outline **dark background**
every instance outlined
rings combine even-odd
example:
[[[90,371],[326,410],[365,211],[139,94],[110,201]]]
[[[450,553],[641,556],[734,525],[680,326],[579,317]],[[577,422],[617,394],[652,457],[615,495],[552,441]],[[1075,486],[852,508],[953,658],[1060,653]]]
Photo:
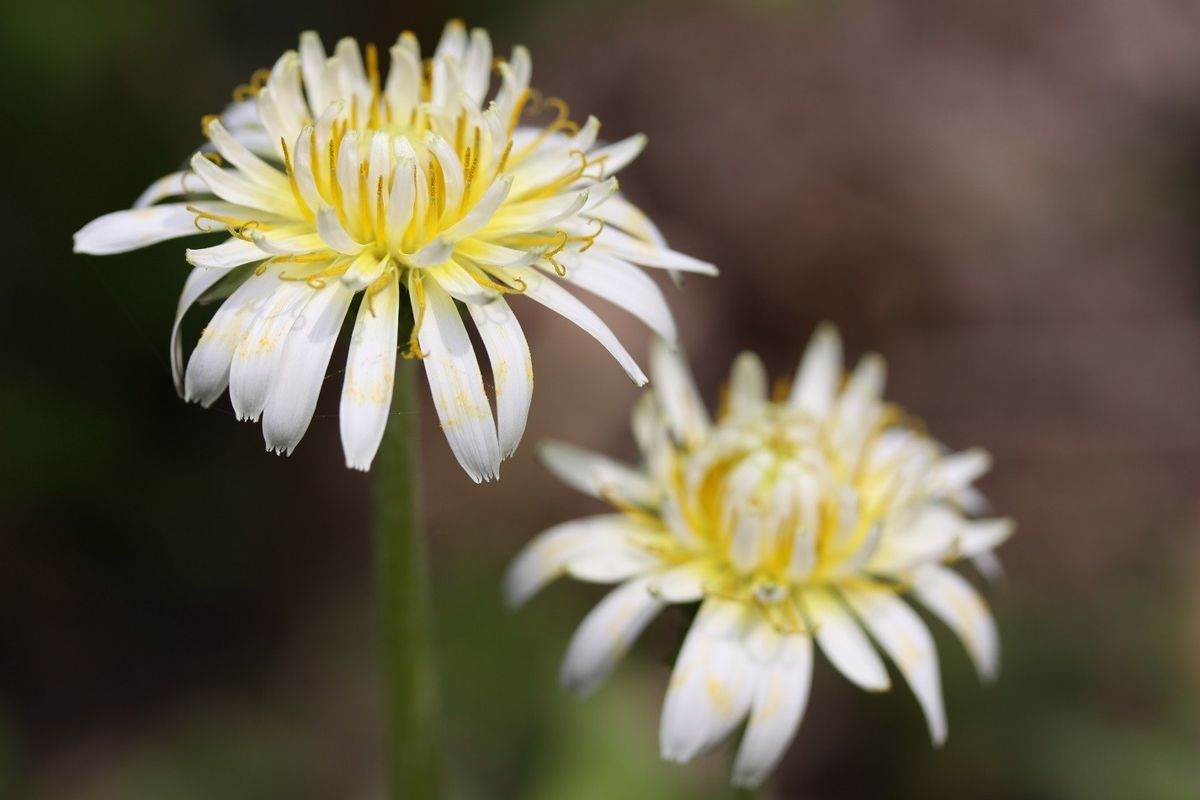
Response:
[[[333,377],[311,432],[290,460],[263,453],[259,427],[236,424],[225,400],[207,412],[176,399],[167,367],[167,334],[185,269],[180,242],[104,259],[71,255],[71,233],[94,216],[126,206],[153,179],[178,167],[200,140],[199,117],[222,109],[232,88],[316,27],[329,47],[344,33],[385,45],[411,27],[430,51],[446,16],[489,27],[500,53],[519,42],[532,47],[535,85],[602,119],[610,139],[645,130],[651,146],[621,179],[678,248],[719,264],[719,280],[697,278],[668,296],[709,399],[739,348],[757,349],[777,375],[789,374],[815,322],[828,317],[842,328],[852,354],[875,348],[888,358],[891,394],[953,447],[984,445],[997,459],[982,487],[1020,529],[1002,552],[1010,578],[991,592],[1004,639],[1004,671],[998,686],[981,689],[959,644],[937,627],[952,736],[942,752],[931,751],[916,704],[905,689],[870,697],[819,663],[809,713],[769,792],[783,798],[1192,798],[1200,796],[1200,134],[1200,4],[1178,0],[1064,0],[759,3],[376,3],[17,0],[0,5],[4,278],[0,308],[0,796],[51,800],[382,797],[380,694],[370,610],[369,478],[342,468]],[[499,607],[500,574],[521,543],[550,524],[594,509],[534,464],[534,442],[552,435],[629,457],[628,411],[637,392],[596,344],[565,322],[517,300],[539,381],[527,438],[497,484],[476,488],[455,465],[430,413],[421,421],[450,776],[456,798],[712,797],[724,791],[730,748],[683,769],[657,761],[657,714],[685,614],[664,614],[598,695],[581,704],[555,687],[555,670],[570,631],[602,590],[560,584],[515,617]],[[620,311],[601,309],[643,364],[648,334]]]

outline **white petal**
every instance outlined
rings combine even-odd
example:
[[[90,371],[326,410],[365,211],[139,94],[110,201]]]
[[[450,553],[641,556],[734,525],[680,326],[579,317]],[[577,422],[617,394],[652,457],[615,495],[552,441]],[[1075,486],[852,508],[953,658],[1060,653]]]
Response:
[[[74,252],[101,255],[125,252],[183,236],[196,235],[202,232],[195,226],[196,214],[184,203],[173,203],[108,213],[90,222],[74,234]]]
[[[977,554],[971,557],[971,561],[987,582],[992,583],[997,583],[1004,579],[1004,570],[1001,562],[994,552],[990,551],[986,551]]]
[[[690,369],[681,352],[674,351],[664,342],[657,340],[652,344],[651,357],[651,369],[654,380],[653,390],[662,405],[668,422],[678,440],[690,447],[697,447],[706,437],[711,423],[706,409],[693,380]]]
[[[592,151],[588,156],[590,162],[601,162],[604,175],[613,175],[636,158],[646,146],[647,138],[644,134],[638,133],[627,138]]]
[[[434,157],[441,169],[445,208],[439,221],[443,225],[448,225],[453,216],[457,214],[461,204],[465,185],[465,179],[462,162],[452,146],[443,138],[432,132],[426,132],[423,141]]]
[[[902,600],[890,591],[871,589],[843,591],[846,599],[875,639],[898,667],[917,699],[925,716],[934,746],[942,746],[947,734],[947,724],[940,683],[940,674],[935,646],[929,631],[918,615]]]
[[[953,493],[967,488],[990,469],[992,462],[990,454],[981,448],[972,448],[943,457],[934,468],[930,481],[942,492]]]
[[[623,196],[619,194],[610,198],[603,204],[591,212],[590,216],[618,228],[632,236],[660,248],[667,248],[666,240],[647,215]]]
[[[356,255],[365,247],[353,239],[341,224],[338,218],[337,213],[331,206],[323,205],[318,209],[316,224],[322,240],[330,247],[340,253],[347,255]]]
[[[628,538],[607,548],[590,548],[572,556],[565,565],[565,572],[575,579],[592,583],[609,584],[627,580],[654,570],[662,565],[661,558]]]
[[[185,395],[182,347],[179,336],[182,319],[189,308],[214,285],[228,274],[224,271],[195,268],[189,274],[180,295],[170,337],[170,353],[172,372],[177,392],[181,397]]]
[[[607,676],[635,639],[664,605],[648,591],[646,578],[629,581],[613,590],[587,615],[571,639],[560,672],[560,680],[566,689],[581,695],[589,693]]]
[[[642,473],[607,457],[569,444],[551,441],[544,443],[539,449],[538,455],[543,465],[565,483],[579,491],[602,500],[616,500],[644,507],[656,506],[660,493],[658,487]]]
[[[1012,519],[1002,518],[967,521],[961,530],[958,551],[964,557],[974,557],[987,553],[1007,540],[1015,530],[1015,524]]]
[[[348,288],[356,292],[366,288],[375,282],[389,263],[388,257],[378,258],[371,249],[364,249],[354,260],[347,269],[340,277],[340,281]]]
[[[317,32],[311,30],[302,32],[300,38],[299,50],[304,86],[308,96],[308,102],[311,109],[325,109],[328,100],[322,90],[322,78],[326,57],[325,48]]]
[[[921,602],[955,631],[970,654],[981,679],[989,682],[995,679],[999,666],[999,639],[995,622],[984,601],[970,583],[953,570],[931,564],[916,570],[913,575],[913,593]]]
[[[397,163],[388,197],[385,222],[389,242],[394,249],[401,249],[405,232],[414,214],[414,204],[419,194],[417,184],[417,168],[414,158],[406,153],[399,153],[400,147],[395,147]]]
[[[468,212],[460,219],[442,233],[443,237],[449,240],[454,241],[467,237],[486,226],[508,195],[512,185],[512,178],[504,178],[492,184]]]
[[[777,763],[793,739],[804,713],[811,685],[812,669],[812,642],[807,636],[797,635],[785,636],[768,632],[780,641],[774,659],[759,667],[749,721],[734,764],[732,781],[735,786],[754,788],[760,785]]]
[[[549,582],[563,574],[572,559],[591,552],[624,547],[635,530],[628,517],[623,514],[607,514],[561,523],[540,534],[529,542],[513,561],[506,573],[504,585],[505,602],[512,608],[520,607]]]
[[[816,639],[824,654],[838,671],[853,683],[868,691],[884,691],[890,688],[891,684],[886,667],[878,653],[858,623],[835,596],[825,590],[813,589],[805,595],[806,604],[816,628]]]
[[[425,356],[423,360],[440,424],[459,463],[476,483],[498,477],[500,458],[496,429],[490,405],[484,391],[481,374],[476,356],[454,301],[433,281],[426,281],[423,286],[426,305],[424,319],[419,330],[419,345]]]
[[[527,266],[533,264],[541,259],[540,250],[520,250],[484,242],[475,238],[460,241],[457,245],[455,251],[455,256],[463,256],[473,262],[487,266],[507,268]]]
[[[424,268],[424,275],[435,280],[453,298],[462,302],[468,306],[486,304],[500,298],[500,294],[497,290],[483,285],[476,281],[466,269],[453,261],[447,261],[437,266]]]
[[[467,32],[461,20],[451,19],[445,25],[434,54],[435,59],[449,57],[455,60],[460,60],[467,47]]]
[[[969,526],[982,524],[965,521],[958,513],[947,507],[938,505],[930,505],[922,508],[909,519],[901,519],[890,522],[887,529],[869,563],[871,570],[883,573],[896,573],[908,570],[920,564],[938,560],[953,554],[957,550],[961,553],[961,542]]]
[[[498,431],[498,442],[502,459],[513,455],[524,433],[532,397],[533,385],[532,365],[527,341],[516,317],[502,297],[487,304],[467,306],[489,358],[494,385]]]
[[[339,78],[342,91],[348,95],[367,95],[370,90],[358,42],[350,37],[342,37],[335,46],[334,54],[339,68]],[[360,96],[360,108],[363,100]]]
[[[209,247],[185,250],[185,259],[194,266],[215,269],[228,269],[268,258],[269,254],[262,251],[252,242],[240,238],[232,237],[223,243]]]
[[[806,411],[816,418],[822,418],[831,410],[841,377],[842,363],[842,350],[841,341],[836,328],[828,323],[821,323],[812,337],[800,364],[789,400],[792,406]]]
[[[277,284],[278,267],[273,272],[248,278],[221,306],[205,328],[188,361],[185,378],[185,398],[207,407],[223,393],[228,385],[231,361],[234,353],[260,306],[273,292]]]
[[[691,562],[683,564],[653,574],[649,587],[651,592],[667,603],[689,603],[701,600],[706,594],[705,587],[711,576],[710,570],[702,563]]]
[[[248,180],[265,188],[271,188],[280,193],[290,192],[286,175],[252,152],[225,129],[224,125],[218,120],[212,120],[206,127],[209,138],[222,158],[240,171]]]
[[[559,222],[578,214],[587,202],[588,191],[561,194],[545,199],[510,202],[501,207],[492,217],[487,230],[488,236],[506,236],[539,231],[552,228]]]
[[[441,264],[449,259],[454,250],[454,243],[443,237],[438,237],[425,245],[407,258],[408,263],[414,266],[425,267]]]
[[[331,354],[353,296],[352,291],[335,281],[316,291],[316,295],[293,324],[284,343],[263,414],[263,434],[268,449],[278,453],[290,454],[306,432],[314,413]]]
[[[191,170],[183,170],[166,175],[152,183],[134,202],[132,208],[137,209],[148,207],[168,197],[181,196],[197,194],[208,194],[208,188],[194,174]]]
[[[313,163],[313,154],[314,129],[311,124],[303,128],[296,139],[292,150],[293,172],[298,190],[305,205],[308,209],[319,209],[324,202],[317,185],[314,174],[320,170],[320,165]],[[336,107],[331,105],[330,110]]]
[[[660,408],[653,393],[646,392],[636,401],[632,415],[632,424],[635,440],[649,476],[660,483],[668,485],[672,479],[676,457],[675,448]]]
[[[730,375],[728,401],[728,413],[731,418],[738,418],[758,411],[767,402],[768,382],[767,373],[760,358],[756,354],[749,352],[741,352],[735,360]]]
[[[492,58],[492,46],[486,31],[475,27],[470,34],[470,41],[462,60],[462,67],[465,89],[473,101],[480,104],[486,95],[488,89]]]
[[[269,235],[258,230],[250,230],[249,233],[255,246],[263,252],[273,255],[306,255],[318,253],[326,253],[332,257],[329,246],[319,234],[313,233],[302,233],[295,235]]]
[[[389,416],[393,391],[397,352],[400,289],[398,280],[393,278],[379,291],[362,300],[351,339],[339,411],[341,439],[348,468],[365,471],[369,469],[382,440]]]
[[[510,274],[525,282],[525,295],[570,320],[592,336],[609,351],[635,383],[640,386],[646,384],[646,377],[640,368],[604,322],[577,299],[553,281],[533,268],[522,267],[509,270]]]
[[[257,184],[235,170],[223,169],[200,153],[195,153],[190,162],[192,169],[217,196],[231,203],[285,215],[299,215],[299,210],[290,192],[279,191]]]
[[[597,249],[603,252],[609,252],[625,260],[644,266],[704,274],[714,276],[718,274],[716,267],[709,263],[659,245],[652,244],[632,237],[614,228],[606,227],[595,239]]]
[[[835,404],[832,423],[828,431],[832,447],[841,452],[847,469],[854,470],[858,468],[859,461],[865,454],[864,450],[873,432],[877,430],[884,412],[881,400],[885,379],[886,369],[882,358],[876,354],[867,354],[861,358],[846,382]]]
[[[664,759],[676,762],[687,762],[726,736],[746,716],[753,698],[755,671],[742,642],[743,610],[739,604],[710,599],[704,602],[688,633],[672,673],[660,723],[660,752]]]
[[[235,351],[230,372],[230,399],[236,415],[240,420],[257,420],[265,407],[275,369],[286,336],[317,292],[301,281],[285,281],[279,280],[269,300],[262,304]]]
[[[416,46],[402,36],[400,41],[390,49],[391,64],[384,90],[386,96],[392,104],[394,112],[403,118],[407,117],[410,110],[419,102],[421,81],[420,76],[420,62],[419,53],[415,52]]]
[[[600,253],[585,253],[580,256],[578,266],[567,268],[564,280],[587,290],[623,309],[636,317],[673,347],[677,344],[677,333],[674,320],[661,290],[655,282],[640,269],[620,259]]]
[[[739,572],[745,574],[750,572],[759,565],[765,543],[764,528],[760,509],[748,503],[739,504],[738,516],[729,548],[729,559],[732,566]]]

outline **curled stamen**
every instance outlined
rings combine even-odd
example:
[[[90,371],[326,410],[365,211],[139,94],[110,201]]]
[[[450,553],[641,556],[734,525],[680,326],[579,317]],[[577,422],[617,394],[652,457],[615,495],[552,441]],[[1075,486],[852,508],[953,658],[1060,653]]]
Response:
[[[235,226],[228,228],[231,235],[246,242],[253,242],[250,232],[260,227],[260,223],[256,220],[249,220],[240,225]]]
[[[531,116],[539,114],[545,107],[545,95],[535,88],[529,87],[524,91],[523,98],[528,101],[528,106],[526,110]]]
[[[585,243],[579,250],[580,253],[585,252],[593,246],[596,240],[603,232],[605,228],[605,221],[593,218],[589,222],[598,223],[598,229],[593,233],[589,235],[577,238],[576,241],[584,241]]]
[[[518,157],[523,157],[541,145],[550,135],[563,130],[569,135],[573,135],[579,132],[579,125],[569,118],[569,106],[561,98],[549,97],[538,103],[537,112],[544,108],[551,108],[557,111],[557,117],[550,123],[527,145],[521,150]]]
[[[513,284],[504,283],[481,269],[472,266],[467,269],[468,275],[480,285],[494,290],[504,294],[514,293],[518,294],[523,293],[527,290],[527,284],[521,279],[516,277],[512,278]]]
[[[556,97],[547,97],[544,102],[544,107],[555,109],[557,113],[556,119],[546,128],[551,131],[566,130],[573,135],[579,131],[579,125],[570,119],[570,110],[569,106],[563,99]]]
[[[533,196],[551,196],[583,177],[585,171],[590,164],[586,154],[578,149],[573,149],[568,152],[568,156],[578,156],[581,162],[575,170],[541,187]]]
[[[271,74],[271,70],[263,68],[255,71],[252,75],[248,83],[240,85],[233,90],[233,99],[237,102],[243,102],[256,96],[266,84]]]
[[[191,194],[201,194],[203,191],[192,192],[186,185],[186,181],[188,177],[199,177],[193,172],[189,170],[181,173],[180,176],[180,190],[179,195],[184,196]]]
[[[608,176],[604,169],[605,163],[610,159],[607,154],[589,160],[588,166],[600,166],[598,174],[593,176],[581,173],[579,177],[597,181],[602,181]]]
[[[200,121],[202,133],[206,138],[210,138],[209,127],[220,119],[219,115],[213,114],[208,114],[203,116],[202,116]]]
[[[260,68],[253,73],[250,79],[249,84],[256,92],[265,86],[271,75],[271,70],[266,68]]]
[[[231,231],[242,228],[249,222],[231,217],[214,214],[203,210],[194,206],[185,206],[186,210],[196,215],[194,222],[195,227],[200,231],[204,233],[209,233],[216,230],[216,226],[202,227],[200,223],[202,219],[214,222]],[[257,226],[257,222],[253,223]]]
[[[560,239],[554,248],[543,254],[543,257],[552,264],[559,277],[566,277],[566,270],[554,257],[563,251],[570,238],[565,231],[558,231]]]
[[[326,261],[330,258],[329,251],[321,251],[313,253],[285,254],[272,256],[259,264],[254,273],[260,276],[265,273],[268,267],[275,264],[294,263],[313,263]],[[281,276],[281,279],[288,280],[289,278]]]
[[[327,284],[325,279],[338,276],[346,272],[350,265],[350,260],[344,260],[340,262],[336,262],[327,268],[306,276],[289,276],[282,273],[278,276],[280,280],[291,281],[303,281],[311,288],[318,290],[325,288]]]

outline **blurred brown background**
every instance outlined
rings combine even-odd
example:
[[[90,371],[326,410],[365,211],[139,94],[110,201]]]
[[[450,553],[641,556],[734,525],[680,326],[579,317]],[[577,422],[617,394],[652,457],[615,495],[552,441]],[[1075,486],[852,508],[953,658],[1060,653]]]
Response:
[[[206,412],[176,399],[167,370],[167,333],[185,268],[179,243],[103,260],[70,255],[70,234],[95,215],[127,205],[150,180],[179,166],[199,141],[199,116],[220,109],[235,86],[310,29],[385,43],[412,27],[430,50],[447,16],[489,27],[499,52],[523,42],[534,52],[534,85],[600,117],[610,138],[645,130],[651,146],[622,176],[623,189],[655,217],[675,247],[719,264],[719,280],[695,279],[668,295],[709,399],[738,349],[757,349],[777,375],[790,373],[815,322],[836,321],[855,355],[874,348],[889,360],[890,392],[953,447],[984,445],[998,464],[983,484],[998,509],[1020,521],[1018,536],[1002,550],[1009,580],[992,592],[1006,649],[1000,684],[980,689],[958,644],[938,629],[952,736],[943,752],[932,751],[908,691],[868,697],[819,664],[809,713],[768,797],[1195,798],[1200,790],[1200,266],[1200,3],[1179,0],[827,2],[340,4],[43,0],[0,7],[0,80],[4,81],[7,286],[0,294],[5,353],[0,412],[0,798],[381,798],[380,728],[370,607],[369,479],[341,468],[332,379],[318,420],[292,459],[264,454],[258,427],[235,424],[226,403]],[[507,559],[536,531],[594,508],[533,463],[534,442],[550,435],[631,457],[627,415],[637,392],[595,343],[563,321],[520,302],[539,377],[529,432],[499,484],[476,488],[455,465],[430,413],[422,420],[452,792],[460,798],[715,797],[725,791],[728,748],[684,769],[657,761],[657,713],[685,615],[665,614],[598,695],[580,704],[555,687],[556,665],[573,626],[602,590],[562,584],[515,617],[500,609],[498,583]],[[639,357],[649,335],[630,319],[594,303]]]

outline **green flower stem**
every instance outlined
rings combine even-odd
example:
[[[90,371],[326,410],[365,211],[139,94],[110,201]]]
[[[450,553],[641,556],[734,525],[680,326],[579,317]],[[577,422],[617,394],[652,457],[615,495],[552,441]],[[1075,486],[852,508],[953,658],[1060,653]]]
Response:
[[[387,715],[386,755],[392,799],[421,800],[438,797],[440,762],[436,679],[427,544],[421,522],[418,405],[415,388],[419,363],[398,357],[391,414],[377,459],[375,478],[377,614],[381,637]]]

